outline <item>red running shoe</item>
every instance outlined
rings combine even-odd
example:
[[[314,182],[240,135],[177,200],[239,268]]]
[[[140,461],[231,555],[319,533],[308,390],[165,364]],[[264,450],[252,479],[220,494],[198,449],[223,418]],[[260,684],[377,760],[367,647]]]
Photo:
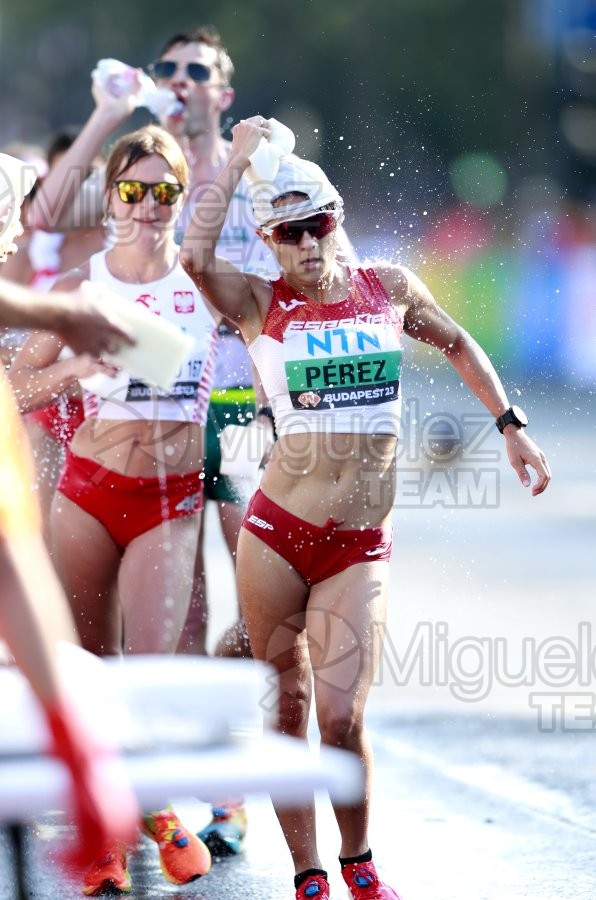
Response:
[[[296,900],[330,900],[329,885],[326,879],[321,875],[314,875],[308,877],[300,886],[296,892]]]
[[[113,895],[129,893],[132,889],[130,876],[127,867],[126,855],[122,845],[117,844],[103,857],[91,865],[84,874],[84,879],[82,891],[85,896],[96,896],[107,893]]]
[[[342,875],[347,885],[351,897],[355,900],[401,900],[398,894],[390,887],[382,883],[379,879],[373,861],[363,863],[349,864],[342,868]]]

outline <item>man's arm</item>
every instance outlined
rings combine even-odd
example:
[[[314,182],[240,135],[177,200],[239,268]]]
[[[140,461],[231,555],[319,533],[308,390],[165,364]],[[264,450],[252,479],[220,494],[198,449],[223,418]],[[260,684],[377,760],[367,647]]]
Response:
[[[89,174],[89,170],[95,158],[101,153],[104,143],[114,130],[126,120],[136,106],[136,91],[123,97],[114,97],[94,83],[92,90],[96,105],[90,117],[74,142],[47,175],[32,201],[29,213],[29,223],[33,227],[48,231],[67,231],[77,228],[95,227],[103,220],[104,171]]]

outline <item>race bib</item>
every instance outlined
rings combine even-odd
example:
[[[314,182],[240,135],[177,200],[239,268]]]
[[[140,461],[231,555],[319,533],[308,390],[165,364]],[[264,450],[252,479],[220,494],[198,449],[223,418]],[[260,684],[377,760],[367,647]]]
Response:
[[[135,402],[150,401],[156,398],[163,400],[195,400],[198,394],[203,363],[201,359],[194,355],[183,364],[173,384],[167,392],[149,385],[138,379],[131,379],[128,386],[126,401]]]
[[[333,328],[295,331],[287,329],[283,339],[285,370],[289,394],[293,407],[302,410],[312,409],[325,410],[346,407],[373,405],[398,400],[402,352],[394,326],[385,324],[349,325]]]

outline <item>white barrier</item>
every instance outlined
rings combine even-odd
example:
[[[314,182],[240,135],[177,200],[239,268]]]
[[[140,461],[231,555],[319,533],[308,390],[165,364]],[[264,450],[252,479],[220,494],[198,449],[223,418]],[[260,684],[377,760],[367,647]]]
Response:
[[[86,678],[77,677],[72,689],[81,701],[89,692],[89,717],[100,732],[108,734],[122,747],[127,772],[143,809],[159,808],[175,797],[194,796],[207,801],[240,794],[269,793],[280,801],[300,802],[307,791],[327,789],[339,802],[351,803],[362,795],[361,765],[353,755],[327,747],[312,753],[303,742],[273,734],[259,735],[262,712],[273,714],[276,702],[276,682],[271,668],[246,660],[223,660],[178,656],[129,657],[102,661],[69,647],[64,669],[80,676],[81,658],[92,672],[92,686]],[[48,737],[43,717],[25,679],[13,668],[0,669],[0,822],[22,822],[49,810],[64,808],[69,775],[61,763],[47,755]]]

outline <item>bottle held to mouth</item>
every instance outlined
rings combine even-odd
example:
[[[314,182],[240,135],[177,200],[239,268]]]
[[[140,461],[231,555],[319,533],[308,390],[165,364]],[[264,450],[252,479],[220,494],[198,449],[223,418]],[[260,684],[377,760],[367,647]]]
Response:
[[[169,115],[179,102],[174,92],[166,88],[156,86],[150,77],[140,70],[114,59],[107,58],[99,60],[92,74],[93,82],[114,98],[120,98],[136,93],[136,107],[145,107],[156,116]]]

